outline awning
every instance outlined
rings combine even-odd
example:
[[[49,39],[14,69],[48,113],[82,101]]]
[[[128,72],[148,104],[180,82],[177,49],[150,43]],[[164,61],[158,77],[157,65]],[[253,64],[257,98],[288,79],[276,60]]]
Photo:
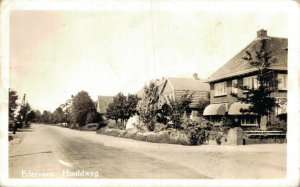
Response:
[[[242,109],[248,109],[250,105],[251,104],[242,103],[240,102],[236,102],[232,104],[229,109],[228,114],[229,115],[246,115],[241,112],[239,111]],[[252,115],[254,115],[253,112]]]
[[[223,103],[219,104],[211,104],[206,107],[203,113],[204,116],[219,115],[225,115],[225,113],[227,110],[226,103]]]

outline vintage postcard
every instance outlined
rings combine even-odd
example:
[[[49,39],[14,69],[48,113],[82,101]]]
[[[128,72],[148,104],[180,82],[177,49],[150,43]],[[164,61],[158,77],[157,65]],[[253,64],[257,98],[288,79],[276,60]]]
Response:
[[[300,42],[299,3],[295,1],[170,1],[160,0],[64,1],[52,0],[13,1],[3,0],[1,4],[1,62],[0,67],[1,95],[1,186],[193,186],[299,186],[299,72]]]

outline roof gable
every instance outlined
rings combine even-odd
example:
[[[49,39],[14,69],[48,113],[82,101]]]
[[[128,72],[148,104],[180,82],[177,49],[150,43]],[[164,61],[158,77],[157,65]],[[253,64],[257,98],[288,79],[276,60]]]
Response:
[[[166,81],[169,83],[174,90],[182,90],[199,91],[209,91],[209,86],[208,84],[203,82],[202,80],[198,79],[199,80],[192,78],[182,78],[168,77]]]
[[[242,59],[243,56],[245,56],[245,51],[249,51],[252,54],[259,49],[261,39],[256,39],[247,46],[232,58],[225,64],[210,76],[206,82],[212,82],[226,78],[241,75],[245,73],[249,73],[257,70],[258,69],[252,67],[248,62]],[[267,51],[271,51],[277,60],[277,62],[271,65],[270,69],[285,70],[287,70],[287,50],[288,42],[287,38],[286,38],[267,37],[269,38],[265,38],[266,40],[266,47]]]
[[[98,96],[97,107],[97,111],[100,113],[106,113],[106,111],[108,107],[109,104],[113,102],[113,96]]]

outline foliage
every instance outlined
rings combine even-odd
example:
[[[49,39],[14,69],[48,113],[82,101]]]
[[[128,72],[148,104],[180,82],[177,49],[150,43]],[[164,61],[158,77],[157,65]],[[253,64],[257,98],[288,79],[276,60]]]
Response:
[[[36,116],[34,121],[37,122],[41,122],[41,115],[42,115],[40,111],[38,110],[33,111],[35,112],[35,116]]]
[[[184,130],[188,136],[189,140],[191,145],[196,145],[205,143],[208,139],[209,134],[212,126],[211,122],[201,117],[200,117],[196,119],[198,120],[190,120],[186,119],[186,127]]]
[[[137,111],[140,116],[142,120],[145,124],[149,124],[146,126],[149,127],[149,131],[154,130],[153,124],[153,120],[155,119],[158,108],[157,103],[159,99],[158,87],[156,83],[151,81],[149,85],[144,87],[144,93],[142,98],[143,99],[139,101],[137,107]]]
[[[122,94],[123,93],[119,93],[113,98],[113,102],[109,104],[107,109],[106,112],[106,117],[110,119],[115,120],[116,122],[120,119],[121,121],[124,125],[125,126],[126,121],[137,112],[136,109],[139,99],[137,95],[129,94],[127,97]]]
[[[199,115],[202,116],[203,114],[204,109],[205,109],[210,103],[209,99],[205,99],[201,98],[198,102],[197,106],[196,106],[199,112]]]
[[[273,107],[278,106],[274,97],[270,97],[270,94],[275,91],[276,91],[278,82],[275,77],[272,70],[268,69],[272,64],[276,63],[276,60],[272,54],[272,52],[266,50],[266,41],[265,39],[261,41],[260,49],[253,54],[246,50],[246,56],[242,58],[249,63],[253,67],[257,69],[257,79],[259,84],[258,88],[250,88],[246,86],[236,86],[243,91],[244,95],[240,96],[234,93],[231,94],[240,102],[250,104],[250,107],[247,109],[241,109],[241,113],[256,113],[258,116],[258,122],[260,126],[260,120],[262,116],[266,116],[272,111]]]
[[[69,123],[72,122],[71,109],[72,109],[71,105],[72,107],[72,98],[75,96],[71,95],[71,99],[69,99],[64,103],[59,106],[63,111],[64,113],[64,118],[63,122]]]
[[[281,121],[278,119],[276,117],[272,124],[270,124],[267,128],[267,130],[274,131],[280,131],[287,132],[287,122],[283,121]]]
[[[28,122],[28,121],[26,117],[29,112],[30,112],[31,108],[31,107],[28,103],[24,103],[26,104],[20,106],[20,109],[18,113],[19,113],[17,118],[19,118],[17,119],[23,123],[24,121],[26,126]]]
[[[9,89],[9,119],[14,119],[15,115],[14,113],[18,105],[17,103],[18,97],[17,92],[15,90],[11,89]]]
[[[32,121],[36,118],[36,114],[35,111],[31,110],[26,116],[26,121],[29,121],[27,122]]]
[[[49,111],[43,111],[43,112],[40,118],[40,122],[47,123],[45,124],[52,123],[52,119],[53,119],[52,115],[54,115]]]
[[[102,117],[100,113],[96,111],[96,109],[92,111],[90,111],[87,115],[86,122],[85,122],[86,124],[91,123],[99,123],[103,121]]]
[[[79,126],[83,126],[85,123],[89,112],[95,110],[95,106],[94,103],[89,95],[86,91],[82,91],[78,93],[74,96],[72,100],[71,113],[73,121],[74,122],[79,124]]]
[[[181,129],[181,121],[184,114],[189,107],[192,101],[192,94],[188,94],[187,91],[185,94],[180,97],[180,98],[175,100],[171,99],[170,100],[168,112],[168,115],[172,124],[171,126],[176,129]]]
[[[53,114],[54,120],[52,123],[60,123],[64,122],[65,115],[62,108],[60,107],[58,107],[54,112]]]

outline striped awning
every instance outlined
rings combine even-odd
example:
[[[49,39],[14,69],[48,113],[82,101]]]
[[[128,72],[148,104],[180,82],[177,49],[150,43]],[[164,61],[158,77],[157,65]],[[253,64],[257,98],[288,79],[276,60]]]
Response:
[[[246,115],[239,111],[242,109],[248,109],[250,105],[250,104],[243,103],[239,102],[236,102],[232,104],[229,108],[228,115]]]
[[[225,114],[227,110],[226,103],[223,103],[219,104],[211,104],[206,107],[203,113],[204,116],[221,115],[225,115]]]

